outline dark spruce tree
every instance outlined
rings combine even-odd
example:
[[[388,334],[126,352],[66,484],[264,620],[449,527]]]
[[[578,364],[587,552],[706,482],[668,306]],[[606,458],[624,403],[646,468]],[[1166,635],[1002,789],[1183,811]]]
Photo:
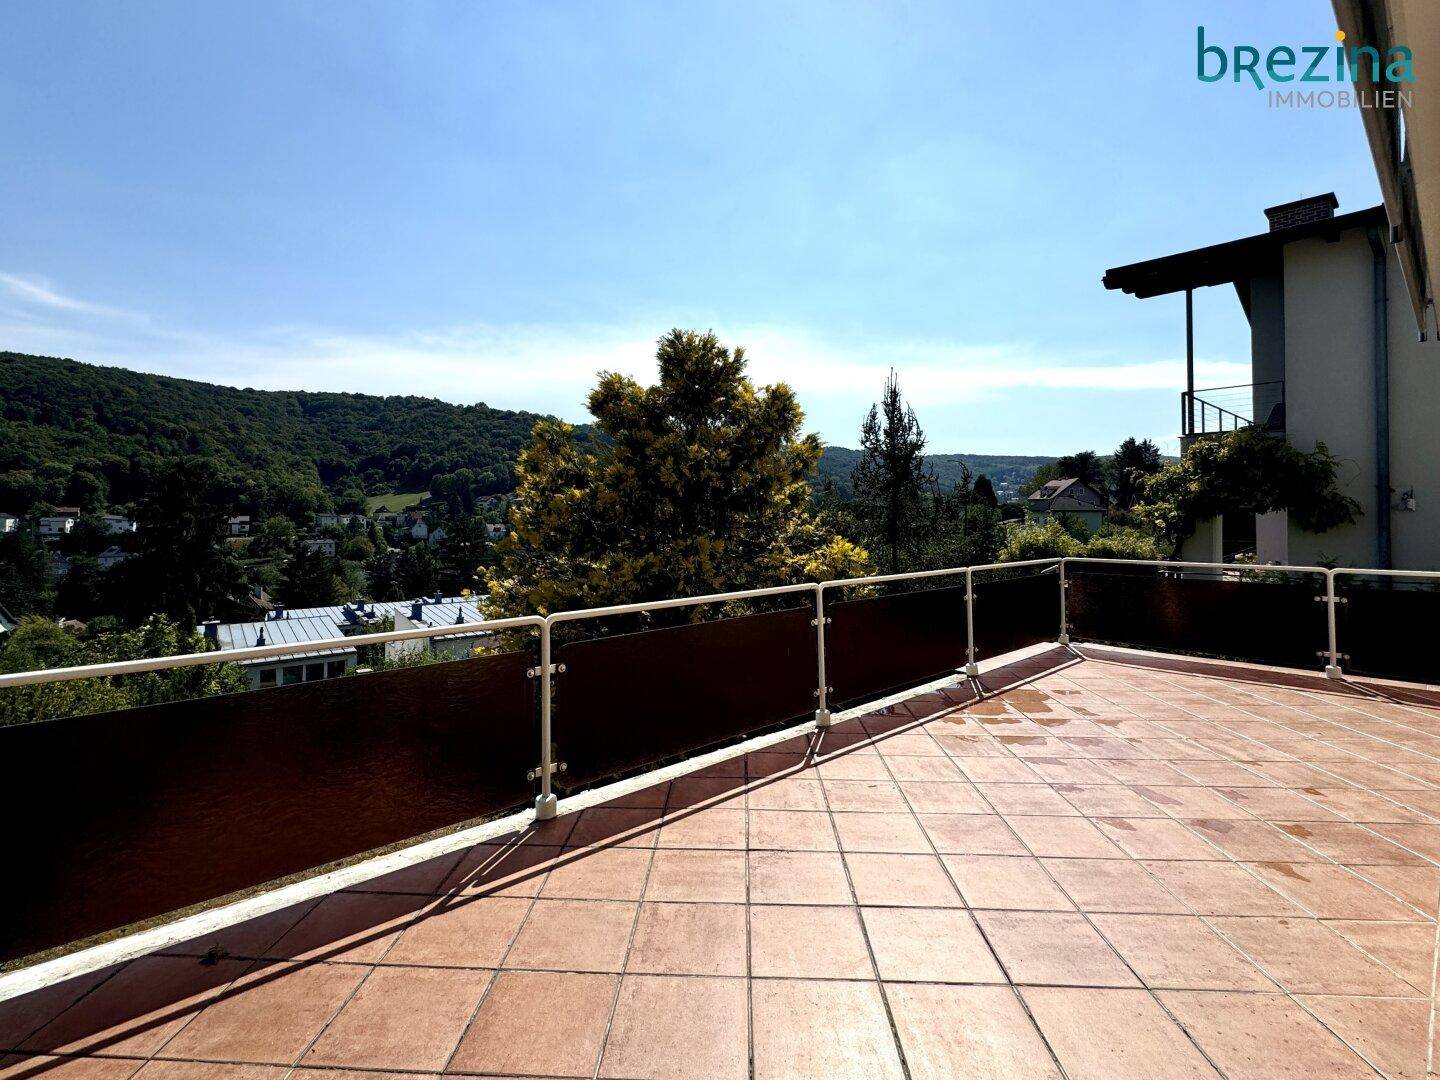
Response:
[[[926,520],[925,510],[928,492],[934,485],[922,458],[926,439],[912,408],[904,403],[893,368],[887,379],[881,402],[871,408],[861,429],[861,458],[852,475],[858,518],[867,537],[869,550],[881,560],[887,573],[899,572],[922,542]]]

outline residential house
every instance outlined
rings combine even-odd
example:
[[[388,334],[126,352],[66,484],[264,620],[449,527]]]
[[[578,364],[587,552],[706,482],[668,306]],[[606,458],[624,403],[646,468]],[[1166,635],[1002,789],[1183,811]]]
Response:
[[[40,517],[37,522],[35,533],[42,538],[55,538],[68,535],[74,527],[77,517],[55,514]]]
[[[96,556],[96,562],[101,570],[109,570],[132,557],[130,553],[117,546],[110,546]]]
[[[507,528],[504,524],[494,523],[486,523],[485,530],[487,539],[492,540],[497,540],[503,537],[507,533]]]
[[[1103,524],[1109,501],[1106,495],[1076,478],[1051,480],[1029,496],[1026,503],[1027,516],[1038,523],[1043,523],[1061,514],[1080,520],[1092,534]]]
[[[277,644],[295,644],[298,648],[281,656],[240,662],[255,689],[335,678],[355,672],[359,657],[355,647],[304,649],[305,643],[333,640],[373,630],[386,618],[392,619],[397,630],[423,626],[452,626],[482,621],[479,606],[485,597],[438,597],[376,603],[357,600],[347,604],[287,609],[277,604],[260,619],[236,623],[206,622],[197,628],[216,650],[230,650]],[[387,643],[383,651],[389,660],[423,652],[463,659],[493,639],[488,633],[471,631],[431,638]]]
[[[244,537],[251,535],[252,525],[252,518],[248,515],[237,515],[229,518],[227,524],[228,537]]]
[[[121,515],[113,514],[106,514],[101,517],[101,525],[107,533],[113,535],[124,535],[136,532],[138,527],[133,521]]]
[[[18,622],[3,605],[0,605],[0,635],[8,634],[16,628]]]
[[[331,528],[345,528],[354,522],[365,523],[368,519],[364,513],[315,513],[315,525],[316,529]]]
[[[308,551],[315,552],[331,557],[335,556],[337,548],[334,538],[319,538],[317,539],[305,539],[301,541]]]
[[[1112,269],[1104,275],[1105,286],[1141,298],[1178,294],[1186,296],[1187,387],[1181,395],[1181,446],[1243,428],[1259,428],[1308,452],[1322,442],[1340,459],[1339,478],[1343,491],[1358,501],[1363,515],[1356,523],[1316,534],[1302,530],[1283,514],[1229,515],[1203,523],[1181,548],[1184,559],[1219,562],[1252,550],[1257,561],[1306,565],[1326,564],[1397,569],[1432,569],[1440,564],[1440,446],[1440,347],[1417,337],[1415,314],[1405,283],[1404,231],[1393,229],[1384,205],[1338,215],[1335,195],[1327,194],[1268,208],[1268,231]],[[1216,285],[1233,287],[1250,327],[1249,383],[1210,389],[1195,387],[1193,290]]]
[[[16,515],[4,512],[0,512],[0,534],[4,534],[16,531],[20,527],[21,519]]]

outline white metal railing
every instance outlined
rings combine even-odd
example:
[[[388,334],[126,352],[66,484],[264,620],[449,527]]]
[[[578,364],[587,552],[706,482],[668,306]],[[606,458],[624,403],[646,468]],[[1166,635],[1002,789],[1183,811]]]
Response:
[[[1053,557],[1029,560],[804,583],[683,598],[666,599],[461,624],[342,636],[326,640],[278,644],[0,675],[0,690],[63,681],[124,675],[219,663],[262,659],[407,640],[454,636],[468,633],[536,628],[539,639],[540,664],[529,673],[540,679],[540,767],[533,772],[540,789],[535,805],[537,819],[551,818],[558,812],[552,782],[557,769],[552,741],[553,677],[564,669],[552,661],[553,627],[567,622],[809,592],[813,594],[816,678],[814,723],[820,729],[831,724],[826,659],[826,590],[963,575],[967,646],[964,674],[972,679],[978,674],[974,614],[974,575],[981,572],[1055,566],[1060,586],[1057,642],[1067,646],[1071,639],[1066,600],[1068,567],[1075,564],[1140,566],[1188,571],[1220,571],[1228,574],[1301,573],[1324,577],[1328,635],[1326,676],[1335,679],[1343,678],[1338,644],[1336,579],[1341,576],[1370,576],[1440,580],[1440,572],[1379,570],[1309,566],[1220,563],[1078,557]]]

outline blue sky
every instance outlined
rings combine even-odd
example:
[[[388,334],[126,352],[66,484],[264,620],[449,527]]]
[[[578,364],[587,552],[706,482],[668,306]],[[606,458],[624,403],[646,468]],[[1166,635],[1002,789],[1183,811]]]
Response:
[[[1259,90],[1195,80],[1195,24],[1218,43],[1325,44],[1334,32],[1329,0],[1086,4],[557,2],[130,4],[12,0],[0,9],[0,346],[246,386],[424,394],[585,419],[584,395],[600,368],[653,375],[653,340],[671,326],[707,327],[748,347],[756,380],[791,382],[824,439],[853,446],[861,418],[894,365],[936,451],[1042,453],[1111,448],[1129,433],[1173,447],[1183,369],[1183,308],[1179,297],[1137,301],[1101,288],[1106,267],[1264,230],[1264,206],[1334,189],[1344,212],[1379,201],[1359,118],[1354,111],[1268,109]],[[1246,325],[1229,287],[1196,295],[1201,385],[1245,381]]]

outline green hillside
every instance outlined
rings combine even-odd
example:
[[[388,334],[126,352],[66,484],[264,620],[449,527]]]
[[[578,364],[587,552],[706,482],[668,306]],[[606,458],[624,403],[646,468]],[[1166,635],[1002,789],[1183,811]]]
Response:
[[[209,457],[231,476],[241,493],[237,511],[302,516],[318,508],[364,509],[368,497],[395,491],[475,496],[514,489],[514,463],[539,415],[491,408],[483,404],[461,406],[423,397],[240,389],[53,358],[0,351],[0,510],[24,514],[37,505],[121,506],[135,499],[149,473],[162,461],[189,454]]]
[[[934,471],[942,489],[952,488],[960,476],[962,463],[968,465],[974,475],[986,474],[998,489],[1006,488],[1015,489],[1040,466],[1054,462],[1056,457],[967,454],[927,454],[925,460]],[[851,475],[861,456],[861,452],[847,447],[826,446],[818,468],[817,484],[832,479],[838,491],[847,498],[852,494]]]

